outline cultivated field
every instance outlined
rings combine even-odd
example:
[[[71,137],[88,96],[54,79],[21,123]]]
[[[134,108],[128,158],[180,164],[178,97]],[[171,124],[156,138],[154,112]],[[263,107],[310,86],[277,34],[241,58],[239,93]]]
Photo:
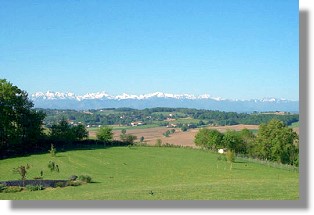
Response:
[[[161,139],[163,143],[168,143],[176,145],[188,146],[195,147],[194,140],[195,136],[199,129],[190,129],[186,132],[182,132],[181,129],[175,128],[176,131],[168,137],[162,136],[166,131],[172,128],[160,127],[151,128],[147,128],[135,127],[138,129],[134,129],[127,130],[127,134],[131,134],[137,136],[138,140],[142,136],[144,137],[144,141],[148,144],[152,145],[156,143],[157,139]],[[212,129],[216,129],[221,132],[224,132],[229,129],[239,131],[245,128],[252,130],[257,130],[259,125],[234,125],[232,126],[220,126],[206,127]],[[114,138],[119,140],[121,132],[120,130],[114,130]],[[93,130],[89,132],[90,138],[95,138],[97,130]]]
[[[121,200],[215,200],[299,200],[299,175],[297,171],[275,168],[256,163],[251,163],[244,160],[236,160],[231,169],[229,163],[217,159],[218,155],[214,153],[197,149],[183,148],[148,147],[114,147],[103,149],[79,150],[59,153],[54,158],[46,154],[0,160],[0,181],[18,179],[19,175],[13,174],[12,169],[22,165],[30,164],[27,176],[28,180],[39,175],[40,171],[44,171],[44,179],[67,179],[72,175],[88,174],[92,177],[93,183],[74,187],[56,188],[48,188],[42,191],[24,191],[17,193],[0,193],[0,199],[21,200],[60,200],[64,199],[69,200],[75,199],[82,200],[102,200],[106,199]],[[51,159],[61,168],[59,173],[48,170],[47,165]]]

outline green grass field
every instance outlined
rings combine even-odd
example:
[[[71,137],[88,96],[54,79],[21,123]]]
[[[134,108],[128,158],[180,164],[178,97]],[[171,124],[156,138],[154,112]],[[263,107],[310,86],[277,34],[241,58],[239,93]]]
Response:
[[[149,147],[112,147],[114,148],[87,150],[80,150],[58,153],[54,159],[48,154],[36,155],[0,160],[0,181],[18,179],[19,175],[13,173],[12,169],[21,165],[29,164],[31,167],[27,175],[28,180],[40,175],[40,170],[44,170],[44,179],[67,179],[72,175],[88,174],[92,177],[93,183],[81,185],[77,187],[51,188],[40,191],[24,191],[17,193],[0,193],[0,199],[21,200],[43,200],[47,199],[54,200],[72,199],[85,200],[102,200],[106,199],[115,200],[119,199],[124,200],[221,200],[299,200],[299,172],[270,167],[256,163],[250,163],[243,160],[236,160],[231,169],[229,162],[217,160],[218,155],[211,152],[194,149],[184,148]],[[47,167],[49,160],[55,161],[59,165],[60,173],[50,172]]]

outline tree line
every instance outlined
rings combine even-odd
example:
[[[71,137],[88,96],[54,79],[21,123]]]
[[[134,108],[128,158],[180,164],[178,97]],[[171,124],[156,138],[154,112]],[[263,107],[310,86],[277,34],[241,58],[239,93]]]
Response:
[[[106,146],[121,145],[128,145],[128,139],[124,141],[118,141],[106,139],[104,142],[100,137],[98,140],[87,140],[88,136],[88,132],[83,124],[76,125],[72,125],[64,118],[53,124],[48,128],[44,126],[44,120],[46,115],[43,111],[33,108],[33,103],[28,98],[28,94],[4,79],[0,79],[0,158],[16,156],[35,153],[36,152],[47,152],[52,144],[60,149],[73,148],[84,145],[97,144],[101,144]]]
[[[244,129],[240,131],[229,130],[224,133],[217,131],[219,130],[203,128],[195,135],[195,145],[215,151],[221,148],[224,148],[237,154],[245,155],[246,156],[263,160],[267,160],[297,166],[299,165],[299,138],[298,134],[284,124],[283,122],[273,118],[270,122],[261,124],[256,135],[251,131],[247,129]]]
[[[150,125],[151,124],[157,124],[160,126],[166,126],[171,124],[172,122],[167,121],[170,113],[172,119],[179,120],[177,119],[188,118],[199,120],[199,123],[187,123],[192,127],[200,127],[204,125],[227,125],[248,124],[257,125],[268,122],[272,119],[277,119],[281,121],[286,125],[290,125],[295,122],[299,122],[299,115],[297,114],[285,113],[281,115],[274,113],[269,113],[265,114],[256,112],[252,113],[244,113],[228,112],[213,110],[204,110],[184,108],[147,108],[142,110],[138,110],[130,108],[106,108],[108,109],[92,110],[86,111],[64,110],[38,109],[46,114],[44,121],[45,125],[48,127],[54,124],[64,118],[71,120],[74,123],[82,123],[85,125],[92,125],[96,126],[103,125],[115,125],[130,126],[132,122],[140,121],[144,124]],[[182,123],[178,123],[177,127],[187,126]]]

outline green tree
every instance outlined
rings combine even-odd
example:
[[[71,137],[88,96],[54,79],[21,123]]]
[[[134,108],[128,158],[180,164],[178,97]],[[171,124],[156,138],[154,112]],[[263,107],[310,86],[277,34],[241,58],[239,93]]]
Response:
[[[19,174],[21,176],[21,180],[25,180],[26,178],[27,170],[25,170],[29,168],[29,167],[21,165],[21,166],[18,167],[13,169],[13,172]]]
[[[122,140],[122,141],[126,143],[133,144],[134,142],[137,138],[137,136],[129,134],[126,134]]]
[[[65,118],[63,118],[60,122],[51,126],[50,131],[50,137],[52,141],[70,142],[75,140],[75,137],[73,132],[72,131],[71,127]]]
[[[200,129],[198,133],[196,134],[195,139],[194,141],[197,146],[199,146],[213,150],[217,149],[218,147],[222,147],[222,142],[223,134],[219,132],[219,131],[215,129],[211,129],[203,128],[204,129]]]
[[[8,147],[14,144],[36,144],[40,138],[43,134],[42,129],[42,123],[45,116],[44,112],[33,110],[33,104],[28,98],[28,94],[24,91],[20,89],[4,79],[0,79],[0,148],[4,147]]]
[[[145,141],[144,140],[144,136],[141,136],[140,141],[141,142]]]
[[[82,124],[72,127],[72,129],[71,129],[74,135],[76,141],[77,140],[82,140],[88,137],[88,132],[84,125],[80,125]]]
[[[51,148],[52,149],[48,150],[51,156],[54,157],[56,156],[57,151],[53,144],[51,144]]]
[[[232,151],[236,153],[246,154],[247,149],[245,144],[241,136],[241,133],[233,130],[229,130],[225,132],[223,137],[222,142],[224,146],[225,147]]]
[[[181,131],[186,132],[188,130],[188,126],[187,125],[183,125],[181,128]]]
[[[256,145],[255,143],[256,151],[256,156],[262,159],[268,159],[266,160],[276,161],[285,164],[294,164],[297,159],[298,161],[298,141],[299,137],[292,129],[288,127],[281,121],[273,119],[269,123],[260,125],[256,140]]]
[[[113,132],[111,127],[107,126],[102,126],[99,130],[96,135],[98,140],[105,142],[107,142],[113,140]]]
[[[171,132],[168,130],[164,133],[162,134],[166,137],[170,137],[169,136]]]

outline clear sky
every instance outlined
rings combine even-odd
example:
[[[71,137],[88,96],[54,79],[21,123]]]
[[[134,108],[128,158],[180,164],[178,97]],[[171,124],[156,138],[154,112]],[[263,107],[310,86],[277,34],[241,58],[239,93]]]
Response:
[[[123,93],[140,94],[153,92],[202,94],[207,93],[211,95],[232,99],[245,99],[271,97],[299,100],[299,9],[297,0],[137,0],[52,0],[32,0],[8,1],[0,0],[0,78],[4,78],[31,94],[38,91],[57,91],[81,93],[104,91],[114,95]]]

